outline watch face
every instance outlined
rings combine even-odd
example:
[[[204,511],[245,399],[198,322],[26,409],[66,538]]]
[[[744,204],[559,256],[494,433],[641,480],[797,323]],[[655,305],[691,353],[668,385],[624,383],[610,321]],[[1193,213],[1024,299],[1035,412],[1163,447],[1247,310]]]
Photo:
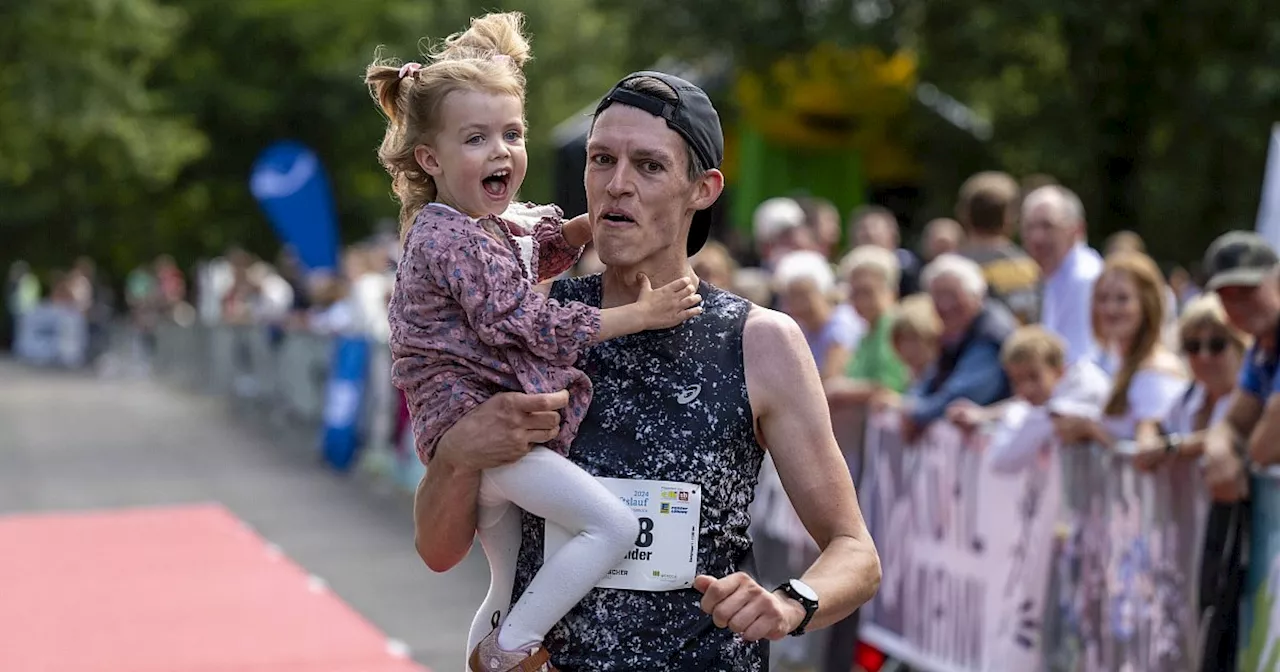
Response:
[[[813,602],[818,602],[818,597],[815,591],[806,584],[801,581],[792,578],[789,583],[790,586],[797,594],[806,599]]]

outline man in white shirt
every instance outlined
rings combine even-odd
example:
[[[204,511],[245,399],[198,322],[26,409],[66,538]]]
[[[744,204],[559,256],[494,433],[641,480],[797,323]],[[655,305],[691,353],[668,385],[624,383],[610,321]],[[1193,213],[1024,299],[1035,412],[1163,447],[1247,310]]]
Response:
[[[1103,264],[1102,257],[1085,243],[1085,213],[1079,197],[1069,189],[1058,185],[1047,185],[1028,193],[1022,204],[1021,235],[1024,248],[1040,267],[1043,280],[1041,323],[1048,330],[1060,336],[1067,342],[1067,363],[1072,363],[1095,350],[1091,319],[1091,302],[1094,283],[1100,274]]]

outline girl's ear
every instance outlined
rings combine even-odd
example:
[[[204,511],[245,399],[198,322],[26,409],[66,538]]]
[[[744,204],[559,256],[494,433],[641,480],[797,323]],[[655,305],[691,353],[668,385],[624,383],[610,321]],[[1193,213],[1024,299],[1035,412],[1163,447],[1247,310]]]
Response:
[[[421,144],[414,147],[414,156],[417,163],[426,173],[434,178],[438,178],[442,173],[442,169],[437,155],[434,149],[427,145]]]

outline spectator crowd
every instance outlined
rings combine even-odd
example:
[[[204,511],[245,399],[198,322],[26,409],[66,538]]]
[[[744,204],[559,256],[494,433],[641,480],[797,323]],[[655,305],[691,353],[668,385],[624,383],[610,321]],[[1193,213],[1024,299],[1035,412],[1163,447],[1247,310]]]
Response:
[[[938,420],[991,431],[992,459],[1000,470],[1018,470],[1035,457],[1026,450],[1052,437],[1062,445],[1095,444],[1132,454],[1137,468],[1151,470],[1168,460],[1201,460],[1206,513],[1201,583],[1201,609],[1208,615],[1204,669],[1234,669],[1236,639],[1239,589],[1222,591],[1221,575],[1242,582],[1241,570],[1214,564],[1248,541],[1228,532],[1237,504],[1247,498],[1247,466],[1280,462],[1280,418],[1268,402],[1277,383],[1280,292],[1274,251],[1253,233],[1231,232],[1211,245],[1200,268],[1160,268],[1133,232],[1115,233],[1095,249],[1081,201],[1068,187],[1050,182],[1025,186],[1004,172],[981,172],[959,189],[952,218],[936,218],[923,225],[917,249],[905,248],[895,212],[877,205],[858,208],[842,226],[840,212],[822,199],[778,197],[766,201],[751,214],[752,250],[734,252],[712,240],[691,261],[700,279],[790,315],[804,332],[835,418],[896,411],[908,444]],[[333,271],[305,270],[286,247],[273,265],[238,248],[203,264],[194,272],[195,297],[188,305],[187,278],[165,255],[129,274],[122,286],[130,323],[147,340],[160,322],[266,326],[278,335],[291,331],[365,337],[384,344],[388,337],[387,310],[400,241],[385,235],[348,247]],[[4,295],[9,328],[44,301],[85,316],[91,351],[103,349],[101,335],[116,307],[109,285],[98,280],[92,260],[83,259],[44,290],[30,269],[18,262],[9,271]],[[809,542],[766,459],[753,512],[753,533],[764,557],[777,557],[780,575],[808,564]],[[784,663],[815,665],[815,653],[783,642],[776,655]],[[589,248],[572,273],[589,274],[603,269]]]

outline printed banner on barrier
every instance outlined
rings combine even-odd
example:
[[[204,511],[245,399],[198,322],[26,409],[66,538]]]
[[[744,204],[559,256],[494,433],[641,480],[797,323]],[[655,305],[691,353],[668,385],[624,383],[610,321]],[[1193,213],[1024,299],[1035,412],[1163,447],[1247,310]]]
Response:
[[[1267,672],[1280,669],[1280,472],[1256,476],[1251,483],[1252,505],[1252,533],[1246,591],[1241,607],[1241,648],[1238,660],[1239,672]]]
[[[916,668],[933,672],[1040,669],[1041,661],[1041,631],[1051,560],[1052,539],[1058,508],[1057,470],[1048,451],[1033,465],[1016,474],[1002,474],[993,469],[984,451],[985,437],[979,433],[967,435],[948,423],[935,423],[916,444],[902,446],[895,414],[875,416],[868,423],[865,466],[859,498],[881,555],[883,578],[878,596],[863,609],[862,638]]]
[[[1204,513],[1208,506],[1195,460],[1167,463],[1151,473],[1139,473],[1129,461],[1097,447],[1072,447],[1061,450],[1062,488],[1069,533],[1059,550],[1054,573],[1055,610],[1048,634],[1054,645],[1047,654],[1051,670],[1067,672],[1097,672],[1120,670],[1139,672],[1188,672],[1197,669],[1199,635],[1196,592]]]

